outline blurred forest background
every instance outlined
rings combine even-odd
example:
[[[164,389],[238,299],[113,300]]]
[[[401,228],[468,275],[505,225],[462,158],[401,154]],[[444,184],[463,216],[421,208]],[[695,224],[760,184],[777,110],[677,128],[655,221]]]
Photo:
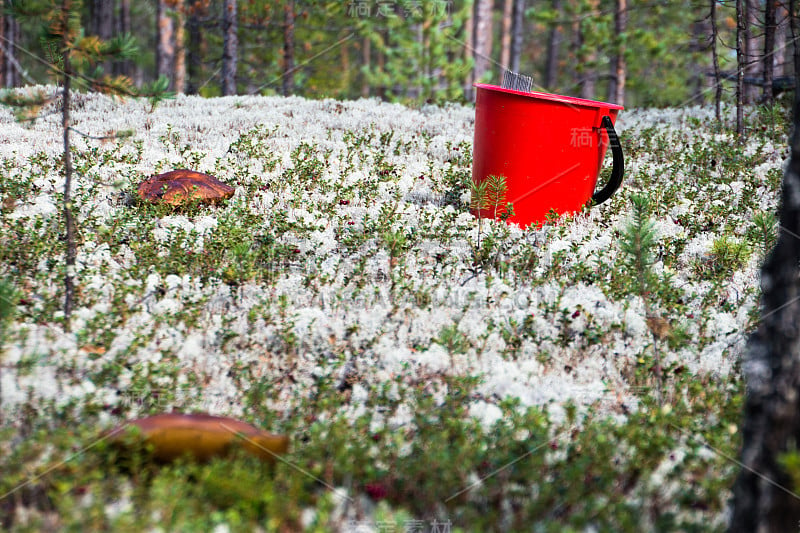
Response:
[[[739,36],[745,103],[768,100],[793,81],[792,48],[794,30],[790,15],[794,2],[769,0],[674,0],[670,1],[592,0],[237,0],[86,0],[79,8],[85,33],[104,39],[131,33],[140,47],[136,58],[100,65],[106,73],[129,76],[137,86],[167,75],[171,91],[209,96],[240,94],[277,94],[350,99],[370,96],[414,105],[472,100],[472,83],[482,81],[499,84],[503,67],[533,76],[535,89],[615,102],[630,106],[660,106],[710,103],[715,99],[717,81],[732,101],[737,69],[736,43]],[[11,15],[11,7],[22,11],[39,0],[0,0],[5,9],[0,30],[0,86],[9,87],[48,82],[48,50],[38,28]]]

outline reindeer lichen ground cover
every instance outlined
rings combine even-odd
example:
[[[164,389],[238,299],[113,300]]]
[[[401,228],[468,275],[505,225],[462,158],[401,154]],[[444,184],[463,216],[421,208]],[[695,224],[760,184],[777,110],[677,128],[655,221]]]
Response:
[[[14,293],[0,361],[0,516],[6,529],[82,527],[247,530],[435,530],[716,530],[724,527],[739,441],[740,369],[747,334],[758,319],[758,266],[772,243],[786,134],[784,110],[752,109],[749,138],[742,146],[707,108],[625,111],[617,122],[628,164],[623,189],[604,205],[527,230],[469,215],[473,108],[459,106],[410,108],[368,100],[341,102],[272,97],[178,98],[151,110],[146,102],[77,95],[74,128],[94,136],[133,128],[133,137],[108,143],[75,135],[75,210],[78,214],[78,300],[69,333],[62,317],[61,135],[54,115],[29,125],[16,124],[8,110],[0,111],[1,275]],[[268,468],[247,457],[196,464],[153,465],[141,458],[117,458],[98,434],[126,419],[175,409],[233,416],[293,439],[286,461]],[[179,167],[206,172],[237,189],[224,205],[178,208],[137,203],[133,196],[141,179]],[[649,227],[646,251],[632,246]]]

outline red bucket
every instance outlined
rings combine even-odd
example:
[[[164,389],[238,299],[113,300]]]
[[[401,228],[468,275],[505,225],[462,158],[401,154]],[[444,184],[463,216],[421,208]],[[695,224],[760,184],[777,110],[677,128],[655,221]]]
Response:
[[[624,159],[614,125],[618,112],[624,108],[619,105],[546,93],[522,92],[484,84],[476,84],[477,91],[472,180],[478,184],[492,175],[505,177],[507,189],[503,205],[512,202],[514,214],[507,219],[523,227],[544,222],[550,211],[560,214],[578,211],[591,200],[598,204],[608,199],[621,185],[624,168]],[[613,168],[609,181],[601,190],[594,192],[606,150],[610,146],[612,150]],[[505,210],[492,207],[472,213],[489,218]]]

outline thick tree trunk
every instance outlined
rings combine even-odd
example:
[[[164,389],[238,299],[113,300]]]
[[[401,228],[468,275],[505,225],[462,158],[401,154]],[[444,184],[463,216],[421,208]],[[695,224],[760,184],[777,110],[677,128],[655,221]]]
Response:
[[[166,76],[170,79],[170,88],[174,87],[173,69],[172,68],[175,54],[174,41],[174,27],[172,18],[169,13],[169,9],[167,5],[167,0],[157,0],[156,22],[157,26],[156,65],[156,77]]]
[[[5,57],[3,68],[3,83],[5,87],[15,87],[20,85],[20,72],[17,57],[18,56],[16,46],[20,36],[20,30],[18,21],[10,15],[3,16],[3,31],[5,39],[3,46]]]
[[[780,455],[795,448],[800,438],[800,329],[797,324],[800,313],[800,285],[798,281],[798,265],[800,258],[800,183],[800,91],[795,91],[793,129],[790,141],[791,156],[784,174],[777,243],[762,267],[762,321],[750,339],[743,367],[747,386],[747,394],[744,408],[743,443],[740,457],[742,468],[734,486],[734,506],[729,532],[779,533],[796,531],[800,522],[800,497],[792,487],[792,479],[778,463]]]
[[[189,94],[197,94],[200,88],[199,86],[202,67],[201,60],[202,35],[201,31],[199,13],[196,9],[190,9],[187,18],[187,61],[186,66],[187,70],[186,85],[186,92]]]
[[[596,96],[596,88],[597,74],[593,67],[584,71],[580,88],[580,97],[586,99],[594,99]],[[590,54],[590,58],[593,63],[594,60],[594,54]]]
[[[381,45],[377,51],[377,64],[378,72],[383,73],[385,72],[385,62],[386,60],[384,50],[388,48],[388,32],[380,32],[381,41]],[[387,87],[383,85],[377,86],[377,96],[381,99],[386,98],[387,91]]]
[[[174,61],[173,65],[174,71],[174,91],[180,94],[185,93],[186,83],[186,39],[185,41],[186,24],[185,7],[183,3],[178,3],[175,10],[174,35],[175,42],[174,45]]]
[[[706,92],[709,86],[709,79],[705,72],[704,65],[701,64],[701,57],[705,56],[710,44],[709,34],[711,33],[709,25],[709,19],[702,18],[692,23],[692,38],[690,47],[691,73],[690,83],[691,89],[691,103],[698,105],[704,105]]]
[[[596,49],[592,48],[580,59],[582,70],[580,82],[580,97],[588,99],[592,99],[596,97],[597,69],[596,71],[597,53]],[[582,44],[585,39],[584,29],[583,24],[579,22],[578,25],[579,40]],[[599,0],[590,0],[589,5],[592,12],[598,12]]]
[[[545,74],[544,87],[551,90],[555,88],[557,83],[558,65],[558,60],[561,43],[561,30],[558,21],[554,21],[548,35],[547,44],[547,54],[545,68]],[[552,7],[556,14],[557,19],[562,17],[561,0],[553,0]]]
[[[504,0],[503,7],[502,22],[501,45],[501,57],[500,62],[503,68],[510,69],[510,58],[512,35],[512,20],[514,0]]]
[[[368,37],[365,37],[362,44],[362,61],[364,69],[368,71],[371,65],[371,42]],[[361,94],[362,97],[366,98],[370,96],[370,86],[367,75],[364,75],[362,79]]]
[[[524,33],[524,26],[525,0],[514,0],[513,13],[513,20],[511,46],[509,62],[511,70],[515,72],[520,72],[520,60],[522,52]]]
[[[0,0],[0,87],[7,87],[5,80],[6,76],[6,66],[7,62],[6,53],[7,45],[5,38],[5,33],[6,19],[10,16],[3,14],[6,7],[6,2],[9,0]]]
[[[477,0],[475,42],[475,58],[474,77],[475,81],[484,81],[484,77],[490,69],[490,65],[493,41],[492,22],[492,14],[493,0]]]
[[[237,91],[236,88],[236,76],[238,57],[238,33],[237,4],[237,0],[225,0],[223,4],[223,46],[222,69],[222,91],[223,95],[235,95]]]
[[[114,0],[91,0],[90,5],[90,12],[91,14],[89,31],[91,35],[95,35],[106,41],[112,37],[114,30]]]
[[[788,11],[785,2],[779,2],[776,12],[776,22],[775,43],[773,57],[773,61],[774,69],[773,73],[775,78],[784,76],[788,73],[785,68],[786,62],[787,35],[789,31],[789,24]]]
[[[624,104],[626,76],[625,45],[624,36],[627,30],[627,4],[626,0],[616,0],[614,23],[616,45],[614,50],[614,54],[611,61],[609,82],[608,97],[610,101],[622,105]]]
[[[130,4],[131,0],[120,0],[119,8],[115,20],[115,30],[118,35],[122,35],[131,33],[131,19]],[[133,64],[131,60],[125,59],[126,60],[114,61],[112,68],[115,75],[122,75],[130,77],[133,75]]]
[[[475,25],[476,21],[475,14],[477,7],[473,1],[469,9],[469,14],[465,26],[465,40],[464,53],[466,62],[472,61],[472,67],[468,69],[464,85],[464,89],[465,99],[470,102],[473,98],[474,69],[475,51],[474,45],[475,43]]]
[[[765,0],[764,15],[764,51],[762,60],[763,62],[763,80],[764,84],[762,94],[762,100],[765,102],[771,102],[773,98],[773,93],[772,88],[774,76],[774,60],[773,56],[775,41],[775,33],[777,28],[776,19],[777,11],[776,0]]]
[[[294,48],[295,44],[294,37],[295,16],[294,11],[294,0],[287,0],[284,10],[285,19],[284,26],[284,71],[282,85],[283,95],[288,96],[294,93],[294,71],[295,67],[294,54]],[[342,50],[346,57],[347,51],[343,45]],[[349,67],[345,72],[349,72]]]
[[[570,52],[566,68],[576,91],[580,89],[582,82],[583,57],[581,55],[580,51],[583,45],[583,35],[580,26],[580,21],[577,17],[572,21],[571,28],[572,32],[570,46]]]

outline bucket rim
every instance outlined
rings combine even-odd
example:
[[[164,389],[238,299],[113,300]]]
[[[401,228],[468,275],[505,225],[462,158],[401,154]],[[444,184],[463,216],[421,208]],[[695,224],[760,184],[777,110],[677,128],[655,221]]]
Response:
[[[476,83],[472,85],[477,88],[517,95],[537,99],[544,100],[572,105],[578,105],[586,107],[599,108],[613,110],[624,110],[624,106],[611,103],[549,93],[537,92],[524,92],[489,84]]]

